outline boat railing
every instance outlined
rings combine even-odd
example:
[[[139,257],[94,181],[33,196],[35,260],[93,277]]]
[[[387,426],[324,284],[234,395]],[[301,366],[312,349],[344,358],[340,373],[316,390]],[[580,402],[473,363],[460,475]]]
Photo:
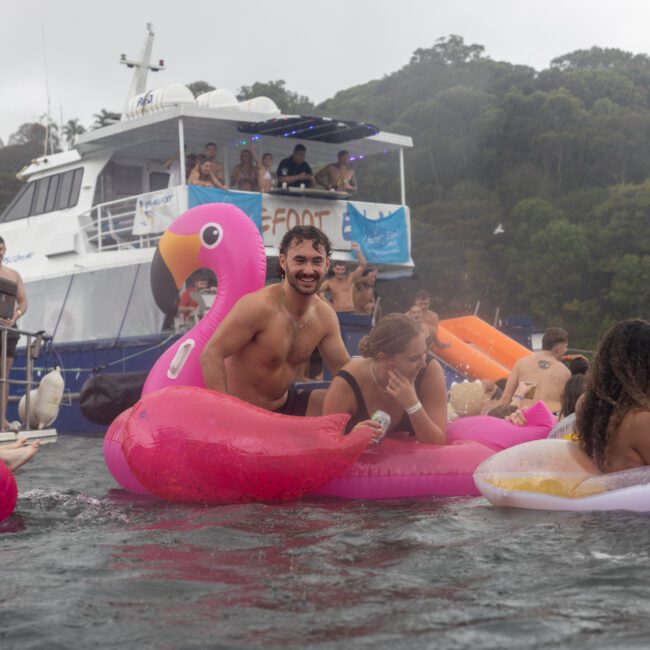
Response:
[[[95,205],[88,211],[80,215],[80,225],[89,245],[98,252],[129,249],[155,247],[163,233],[139,234],[133,234],[137,205],[138,200],[151,196],[155,196],[159,192],[151,192],[143,194],[126,197]]]
[[[30,401],[33,384],[33,361],[39,357],[43,343],[52,338],[44,332],[46,331],[31,332],[7,326],[0,325],[0,338],[2,345],[2,350],[0,356],[0,382],[1,386],[0,393],[0,430],[4,430],[6,421],[8,392],[11,385],[25,386],[25,425],[29,430],[31,419],[31,405]],[[7,351],[8,335],[10,331],[15,334],[24,335],[27,339],[27,346],[25,374],[25,379],[11,379],[6,376],[5,370],[7,366]]]

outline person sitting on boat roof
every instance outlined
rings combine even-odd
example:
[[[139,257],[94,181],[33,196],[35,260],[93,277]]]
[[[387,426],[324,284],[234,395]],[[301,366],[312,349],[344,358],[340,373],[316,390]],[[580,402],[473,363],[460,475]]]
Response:
[[[225,169],[223,164],[216,159],[217,153],[217,145],[213,142],[208,142],[205,146],[204,154],[211,163],[213,173],[221,184],[216,186],[226,189],[225,176]]]
[[[358,259],[358,265],[356,269],[349,274],[345,262],[339,261],[335,262],[333,266],[334,277],[327,280],[321,285],[320,292],[323,298],[326,291],[330,294],[332,301],[332,306],[336,312],[354,312],[353,292],[355,283],[359,281],[367,264],[364,256],[358,243],[353,242],[350,247],[357,253]]]
[[[387,432],[401,438],[413,436],[422,443],[444,445],[446,440],[447,411],[445,378],[441,365],[429,354],[425,337],[415,322],[402,314],[394,313],[383,317],[368,335],[359,342],[359,351],[364,358],[355,358],[345,365],[334,377],[326,394],[323,407],[323,415],[345,412],[352,416],[347,426],[348,431],[362,423],[377,427],[368,419],[377,411],[383,411],[391,417],[391,424]]]
[[[329,190],[333,190],[350,193],[356,192],[358,188],[354,170],[350,166],[350,155],[348,151],[343,150],[338,153],[338,162],[327,165],[316,174],[315,178],[316,182]]]
[[[188,184],[207,187],[214,187],[226,190],[227,188],[214,173],[211,161],[203,155],[199,155],[197,164],[189,175]]]
[[[290,415],[320,415],[325,391],[297,391],[291,387],[301,367],[308,362],[316,347],[333,373],[337,372],[350,358],[342,339],[337,317],[332,307],[318,296],[318,290],[327,271],[331,253],[331,243],[325,234],[313,226],[296,226],[286,233],[280,244],[278,262],[282,281],[241,297],[217,328],[205,347],[200,358],[206,388],[231,395],[267,410]]]
[[[254,162],[253,155],[250,149],[243,149],[240,154],[240,163],[236,165],[233,169],[230,180],[230,184],[231,188],[244,191],[258,192],[258,169]]]
[[[297,144],[294,148],[293,154],[289,157],[282,160],[277,169],[277,181],[280,188],[285,184],[289,187],[299,187],[303,186],[307,188],[312,187],[314,182],[314,176],[311,167],[305,160],[306,154],[306,150],[305,146],[301,144]]]

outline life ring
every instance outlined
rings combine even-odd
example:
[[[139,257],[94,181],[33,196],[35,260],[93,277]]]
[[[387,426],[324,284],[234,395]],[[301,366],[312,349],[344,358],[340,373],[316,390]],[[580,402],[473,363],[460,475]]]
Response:
[[[542,401],[523,411],[528,425],[519,426],[502,419],[488,416],[472,416],[460,418],[447,427],[447,444],[443,446],[426,445],[411,441],[385,439],[379,447],[371,447],[348,470],[318,491],[317,495],[356,499],[377,499],[428,496],[476,496],[480,494],[475,484],[473,476],[478,465],[500,450],[532,440],[545,438],[556,420]]]
[[[366,448],[373,434],[369,428],[362,428],[346,436],[342,433],[350,416],[341,414],[318,417],[296,417],[270,413],[231,396],[195,387],[170,387],[148,394],[134,407],[125,419],[122,447],[129,467],[138,482],[151,492],[167,500],[219,504],[254,501],[275,502],[294,500],[319,488],[353,464]]]
[[[13,474],[9,469],[4,462],[0,461],[0,523],[8,518],[13,512],[17,502],[18,494],[17,485]]]
[[[623,510],[642,512],[650,512],[650,467],[642,467],[603,475],[575,441],[567,440],[547,439],[530,442],[501,452],[486,460],[477,468],[474,477],[477,486],[485,498],[494,505],[541,510],[588,511]]]

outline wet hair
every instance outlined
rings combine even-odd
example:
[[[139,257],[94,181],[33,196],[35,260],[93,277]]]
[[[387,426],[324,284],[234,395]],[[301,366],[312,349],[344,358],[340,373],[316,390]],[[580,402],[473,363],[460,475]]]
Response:
[[[550,327],[545,332],[542,339],[542,349],[546,351],[552,350],[554,346],[560,343],[568,343],[568,333],[564,329],[557,327]]]
[[[324,232],[313,226],[308,226],[302,225],[291,228],[282,238],[279,248],[279,254],[286,257],[290,248],[306,241],[311,241],[314,249],[319,252],[321,247],[324,249],[326,258],[331,258],[332,247],[330,239]],[[278,262],[278,272],[280,277],[284,278],[285,273]]]
[[[380,352],[390,356],[404,351],[412,339],[421,333],[418,324],[404,314],[392,313],[385,316],[374,326],[369,335],[363,337],[359,343],[358,350],[363,357],[375,359]]]
[[[650,409],[650,321],[633,319],[620,322],[610,329],[599,344],[587,378],[587,382],[577,419],[577,431],[584,449],[600,469],[604,469],[607,447],[614,437],[625,416],[634,411]]]
[[[429,292],[428,292],[424,290],[419,290],[415,295],[415,300],[431,300],[431,296],[430,296]]]
[[[585,357],[581,356],[576,356],[570,361],[569,365],[569,369],[572,375],[584,375],[588,372],[589,368],[589,361]]]
[[[296,144],[294,148],[293,153],[300,152],[306,152],[306,148],[304,145],[300,144]]]
[[[574,413],[577,401],[584,391],[586,382],[586,378],[584,374],[576,374],[569,379],[565,385],[562,396],[560,416],[563,418]]]
[[[494,382],[496,387],[494,392],[490,400],[497,400],[501,399],[507,383],[507,378],[500,378]]]
[[[361,277],[365,277],[371,274],[371,273],[378,272],[378,268],[374,266],[367,266],[364,270]]]

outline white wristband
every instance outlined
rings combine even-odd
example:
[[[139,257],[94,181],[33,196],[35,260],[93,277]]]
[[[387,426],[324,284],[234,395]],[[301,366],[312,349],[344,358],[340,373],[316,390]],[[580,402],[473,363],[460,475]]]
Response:
[[[406,413],[409,415],[411,415],[423,408],[421,402],[419,401],[412,405],[412,406],[405,409]]]

